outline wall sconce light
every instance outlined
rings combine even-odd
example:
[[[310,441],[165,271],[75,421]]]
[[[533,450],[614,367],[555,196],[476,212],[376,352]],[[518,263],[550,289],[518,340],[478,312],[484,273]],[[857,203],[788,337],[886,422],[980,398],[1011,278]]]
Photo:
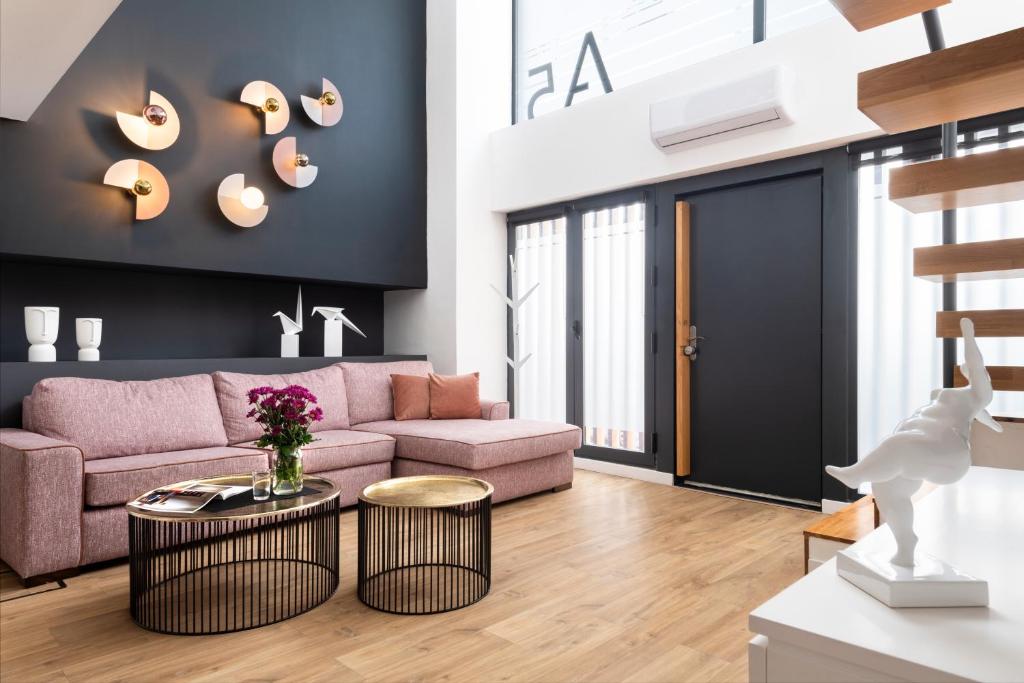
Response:
[[[301,95],[302,105],[310,119],[322,126],[333,126],[341,120],[343,112],[343,104],[340,92],[328,79],[322,77],[322,94],[318,99]]]
[[[244,174],[238,173],[227,176],[220,184],[218,188],[218,203],[225,216],[232,222],[241,227],[252,227],[262,222],[270,209],[264,202],[264,196],[261,190],[254,186],[245,187]]]
[[[275,146],[273,152],[273,166],[279,177],[286,183],[297,188],[307,187],[314,181],[317,175],[318,168],[310,164],[308,155],[296,152],[296,139],[293,135],[281,139]]]
[[[174,108],[168,100],[155,91],[149,91],[149,104],[143,108],[141,116],[137,116],[118,111],[116,117],[120,128],[131,141],[143,148],[151,150],[162,150],[174,143],[178,137],[180,130],[180,121]]]
[[[275,134],[284,130],[289,121],[289,107],[286,99],[281,90],[272,84],[264,81],[252,81],[245,86],[241,94],[240,100],[257,108],[264,116],[266,134]]]
[[[111,165],[104,176],[104,184],[123,188],[136,199],[136,208],[135,219],[140,220],[147,220],[162,214],[169,201],[169,187],[167,181],[157,168],[146,162],[133,159],[125,159]]]

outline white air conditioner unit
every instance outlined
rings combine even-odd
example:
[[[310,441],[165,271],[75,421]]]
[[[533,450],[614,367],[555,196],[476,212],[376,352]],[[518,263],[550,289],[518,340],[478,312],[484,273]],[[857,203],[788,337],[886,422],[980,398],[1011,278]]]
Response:
[[[782,67],[775,67],[720,86],[686,94],[650,105],[650,120],[651,138],[662,151],[671,152],[782,126],[793,123],[789,75]]]

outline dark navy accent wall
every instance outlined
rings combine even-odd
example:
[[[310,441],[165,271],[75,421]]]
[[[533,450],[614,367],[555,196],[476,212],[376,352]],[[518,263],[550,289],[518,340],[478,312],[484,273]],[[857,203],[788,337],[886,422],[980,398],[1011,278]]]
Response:
[[[171,2],[124,0],[28,122],[0,121],[1,254],[52,257],[137,266],[267,275],[394,288],[426,286],[425,179],[425,6],[418,0],[175,0]],[[114,161],[134,157],[156,165],[170,182],[170,205],[154,220],[133,222],[134,203],[122,191],[102,184],[103,174]],[[168,98],[181,116],[181,136],[168,150],[147,151],[131,143],[116,125],[115,110],[139,114],[152,88]],[[247,230],[232,225],[218,210],[215,191],[224,176],[240,172],[263,190],[271,211],[263,224]],[[262,135],[262,118],[237,99],[244,85],[251,80],[270,80],[286,94],[292,120],[281,135]],[[315,183],[306,189],[292,189],[277,178],[271,166],[271,149],[282,136],[294,136],[320,172]],[[300,106],[299,94],[319,96],[322,75],[335,82],[344,100],[344,118],[335,128],[313,125]]]

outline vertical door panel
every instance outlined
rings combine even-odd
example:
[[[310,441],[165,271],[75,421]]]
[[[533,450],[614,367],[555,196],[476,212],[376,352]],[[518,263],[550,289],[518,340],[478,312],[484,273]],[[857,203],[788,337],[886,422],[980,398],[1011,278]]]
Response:
[[[691,365],[691,482],[814,502],[821,499],[821,180],[818,174],[779,179],[687,196],[690,207],[691,314],[701,340],[696,361]]]

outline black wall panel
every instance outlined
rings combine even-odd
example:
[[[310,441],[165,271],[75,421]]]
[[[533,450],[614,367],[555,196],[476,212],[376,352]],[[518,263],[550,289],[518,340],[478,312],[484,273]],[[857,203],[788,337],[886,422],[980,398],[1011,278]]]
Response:
[[[291,317],[295,314],[298,283],[250,277],[147,271],[5,261],[0,263],[0,361],[26,361],[28,344],[24,332],[24,305],[60,306],[61,312],[57,350],[58,360],[69,361],[77,359],[74,323],[75,317],[100,317],[104,322],[100,352],[103,360],[194,358],[246,358],[279,356],[281,325],[271,314],[279,310]],[[344,336],[345,355],[371,356],[383,353],[383,294],[380,290],[309,282],[303,284],[304,330],[300,337],[300,354],[307,357],[323,355],[323,317],[309,315],[315,305],[345,307],[345,314],[367,335],[365,339],[346,329]]]
[[[47,257],[138,266],[252,274],[389,287],[426,286],[425,6],[423,0],[177,0],[166,2],[124,0],[28,122],[0,121],[0,254]],[[122,191],[102,184],[103,174],[115,160],[138,158],[156,165],[171,184],[169,208],[155,220],[133,222],[134,204]],[[167,150],[147,151],[132,144],[116,125],[115,110],[138,114],[152,89],[168,97],[181,116],[180,138]],[[271,211],[265,221],[253,229],[238,229],[219,213],[215,190],[226,175],[240,172],[263,190]],[[292,118],[283,134],[263,135],[261,117],[237,99],[244,85],[251,80],[269,80],[285,92]],[[296,190],[279,181],[271,166],[272,147],[284,135],[297,135],[299,148],[320,168],[316,183]],[[335,82],[344,100],[344,118],[335,128],[313,125],[300,106],[299,94],[319,95],[321,75]]]

